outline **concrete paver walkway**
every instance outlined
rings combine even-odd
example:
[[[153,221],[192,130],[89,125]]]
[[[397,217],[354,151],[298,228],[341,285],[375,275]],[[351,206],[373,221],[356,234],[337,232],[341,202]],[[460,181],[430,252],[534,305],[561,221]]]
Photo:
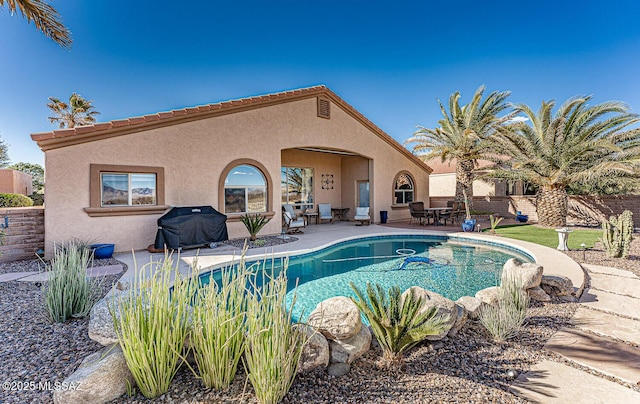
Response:
[[[571,321],[572,328],[562,328],[545,344],[545,349],[558,354],[570,361],[634,385],[640,385],[640,301],[640,279],[629,271],[593,265],[583,265],[589,271],[590,289],[585,290],[579,301],[580,306]],[[615,382],[602,378],[568,365],[550,361],[545,361],[532,367],[531,371],[520,375],[512,387],[513,392],[533,402],[549,403],[572,402],[599,403],[629,402],[640,403],[640,393]]]
[[[0,282],[7,282],[17,280],[17,281],[34,282],[40,282],[47,281],[50,272],[43,271],[41,272],[19,272],[0,274]],[[110,265],[106,266],[87,268],[87,276],[92,277],[97,277],[109,275],[114,275],[120,273],[123,269],[122,265]]]

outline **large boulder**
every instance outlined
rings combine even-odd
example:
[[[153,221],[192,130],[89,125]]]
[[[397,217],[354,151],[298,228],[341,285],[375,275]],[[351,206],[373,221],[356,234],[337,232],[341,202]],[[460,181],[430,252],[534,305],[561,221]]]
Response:
[[[358,334],[362,327],[362,323],[359,309],[353,301],[349,298],[341,296],[337,296],[326,300],[318,304],[309,317],[307,323],[311,326],[319,330],[327,339],[334,340],[345,340]]]
[[[457,310],[457,315],[456,320],[453,326],[446,335],[452,337],[456,335],[466,322],[468,318],[468,313],[464,306],[458,304],[454,304]]]
[[[556,275],[544,275],[543,274],[540,287],[549,295],[558,297],[565,296],[569,296],[573,294],[574,290],[573,283],[568,277]]]
[[[363,326],[356,335],[346,339],[329,340],[330,354],[330,363],[345,363],[350,364],[369,350],[371,345],[372,336],[368,327]]]
[[[486,288],[476,292],[475,297],[483,303],[489,305],[493,306],[498,304],[500,293],[500,287],[496,286]]]
[[[63,381],[63,386],[72,387],[53,391],[54,404],[66,404],[70,403],[79,404],[98,404],[111,401],[121,396],[127,392],[127,386],[134,386],[134,379],[128,368],[121,347],[116,344],[104,348],[100,351],[86,357],[76,371]]]
[[[298,373],[303,373],[311,371],[318,368],[326,368],[329,363],[330,353],[328,341],[325,337],[310,326],[299,324],[294,327],[301,329],[304,334],[307,341],[303,348],[298,367]]]
[[[504,265],[501,278],[501,282],[504,283],[511,279],[516,279],[520,281],[523,289],[528,289],[540,286],[543,274],[543,267],[535,263],[524,263],[516,258],[509,259]]]
[[[117,299],[117,294],[115,295],[109,295],[99,300],[93,307],[90,312],[90,317],[88,331],[89,338],[105,346],[115,344],[119,342],[116,334],[112,317],[109,307],[115,303],[114,299]]]
[[[426,340],[439,340],[445,337],[457,321],[458,315],[458,309],[453,301],[437,293],[413,285],[412,287],[404,291],[402,295],[402,301],[404,301],[412,290],[416,298],[422,298],[422,306],[418,313],[423,313],[434,307],[437,308],[436,312],[438,316],[448,316],[449,318],[444,329],[439,334],[428,336]]]
[[[482,304],[481,300],[475,297],[468,296],[464,296],[455,301],[456,304],[464,307],[467,313],[468,317],[473,319],[477,318],[478,314],[478,310],[479,310]]]
[[[535,287],[533,288],[527,289],[527,292],[531,300],[543,302],[547,302],[551,301],[551,297],[540,287]]]

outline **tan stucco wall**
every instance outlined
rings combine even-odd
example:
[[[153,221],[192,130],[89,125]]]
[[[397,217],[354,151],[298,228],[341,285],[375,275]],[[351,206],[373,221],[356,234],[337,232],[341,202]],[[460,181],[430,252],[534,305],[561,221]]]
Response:
[[[443,174],[432,174],[429,176],[430,194],[431,197],[451,196],[455,196],[455,191],[456,177],[455,173],[447,173]],[[505,185],[501,183],[486,182],[481,180],[475,180],[473,183],[473,196],[498,196],[505,195]]]
[[[20,171],[9,169],[2,169],[0,172],[0,193],[13,193],[25,195],[30,195],[33,193],[32,188],[32,175]]]
[[[50,150],[45,153],[47,193],[46,214],[46,241],[48,248],[53,241],[77,237],[116,244],[116,251],[145,248],[155,240],[157,215],[90,217],[82,210],[89,205],[89,164],[109,164],[165,167],[165,204],[174,206],[211,205],[218,210],[218,184],[224,167],[233,160],[251,158],[263,165],[274,186],[274,192],[270,196],[271,210],[276,212],[272,221],[263,229],[261,234],[279,233],[281,228],[280,201],[280,168],[284,163],[305,166],[310,161],[321,169],[333,170],[334,175],[342,173],[340,156],[331,154],[292,152],[286,149],[301,147],[329,147],[351,151],[373,160],[370,178],[372,206],[377,210],[389,210],[389,220],[409,217],[408,208],[391,210],[393,181],[398,172],[405,170],[412,174],[416,182],[416,197],[427,201],[429,196],[428,174],[414,162],[395,149],[333,103],[331,119],[317,118],[316,99],[311,98],[251,110],[178,124],[126,135]],[[323,192],[318,185],[320,171],[316,171],[316,201],[326,199],[339,205],[344,200],[342,182],[339,178],[333,192]],[[245,227],[238,222],[230,222],[228,226],[230,238],[247,236]]]

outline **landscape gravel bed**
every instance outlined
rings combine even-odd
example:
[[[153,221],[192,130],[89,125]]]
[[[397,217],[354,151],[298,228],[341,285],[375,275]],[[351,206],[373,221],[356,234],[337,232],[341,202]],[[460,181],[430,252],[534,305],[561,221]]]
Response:
[[[506,391],[512,381],[507,374],[508,369],[519,373],[528,370],[530,366],[544,359],[565,362],[562,358],[542,349],[543,345],[556,330],[566,325],[577,308],[577,303],[554,301],[550,303],[533,303],[529,309],[525,327],[514,340],[499,344],[492,342],[478,321],[471,321],[454,337],[450,337],[432,346],[426,343],[413,349],[406,358],[406,367],[402,373],[390,373],[379,366],[380,350],[377,346],[351,365],[350,373],[340,378],[331,377],[324,370],[298,376],[284,402],[289,403],[345,403],[368,402],[383,403],[412,402],[521,403],[526,401]],[[13,281],[0,284],[0,342],[0,381],[60,383],[76,369],[83,358],[101,348],[98,344],[87,337],[88,319],[76,319],[63,324],[50,324],[45,318],[42,303],[42,290],[34,283]],[[229,390],[224,392],[204,388],[187,367],[182,367],[167,393],[151,401],[159,403],[257,403],[245,374],[241,370]],[[585,252],[587,263],[613,266],[639,274],[640,241],[634,239],[630,260],[611,260],[598,246]],[[0,403],[52,403],[52,393],[48,391],[12,391],[0,390]],[[0,273],[40,270],[41,262],[34,260],[0,265]],[[137,393],[130,397],[121,397],[113,403],[142,403],[150,401]],[[569,255],[581,263],[583,251],[568,251]],[[104,292],[118,279],[117,275],[106,278]],[[115,263],[107,260],[98,264],[105,265]]]
[[[602,242],[596,242],[595,248],[586,249],[585,251],[579,250],[573,250],[564,252],[576,261],[582,263],[613,267],[633,272],[635,275],[640,277],[640,233],[634,233],[630,248],[630,253],[628,259],[616,258],[609,258],[602,246]]]

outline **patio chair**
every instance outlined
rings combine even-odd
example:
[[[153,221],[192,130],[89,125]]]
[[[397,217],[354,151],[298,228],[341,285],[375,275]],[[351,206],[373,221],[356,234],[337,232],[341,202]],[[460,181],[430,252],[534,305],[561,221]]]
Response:
[[[414,219],[422,225],[423,219],[427,221],[428,225],[428,217],[430,216],[424,209],[424,203],[420,201],[414,202],[409,203],[409,209],[411,217],[411,223]]]
[[[296,214],[296,213],[292,205],[290,204],[284,204],[283,203],[282,208],[284,212],[288,212],[292,218],[296,219],[300,217],[300,215]]]
[[[319,217],[318,219],[321,224],[323,219],[324,220],[329,220],[332,225],[334,217],[331,208],[331,204],[321,203],[318,204],[318,209]]]
[[[367,222],[367,226],[368,224],[369,226],[371,221],[369,212],[370,208],[368,207],[358,207],[357,206],[356,211],[354,218],[355,222],[360,222],[355,225],[361,225],[365,223],[363,222]]]
[[[455,201],[447,201],[447,206],[452,208],[451,212],[450,213],[451,222],[461,223],[461,217],[465,215],[464,211],[463,210],[463,203],[462,203]]]
[[[304,218],[293,218],[290,213],[285,211],[283,214],[283,222],[286,228],[286,233],[303,233],[300,229],[306,227],[305,223]]]

